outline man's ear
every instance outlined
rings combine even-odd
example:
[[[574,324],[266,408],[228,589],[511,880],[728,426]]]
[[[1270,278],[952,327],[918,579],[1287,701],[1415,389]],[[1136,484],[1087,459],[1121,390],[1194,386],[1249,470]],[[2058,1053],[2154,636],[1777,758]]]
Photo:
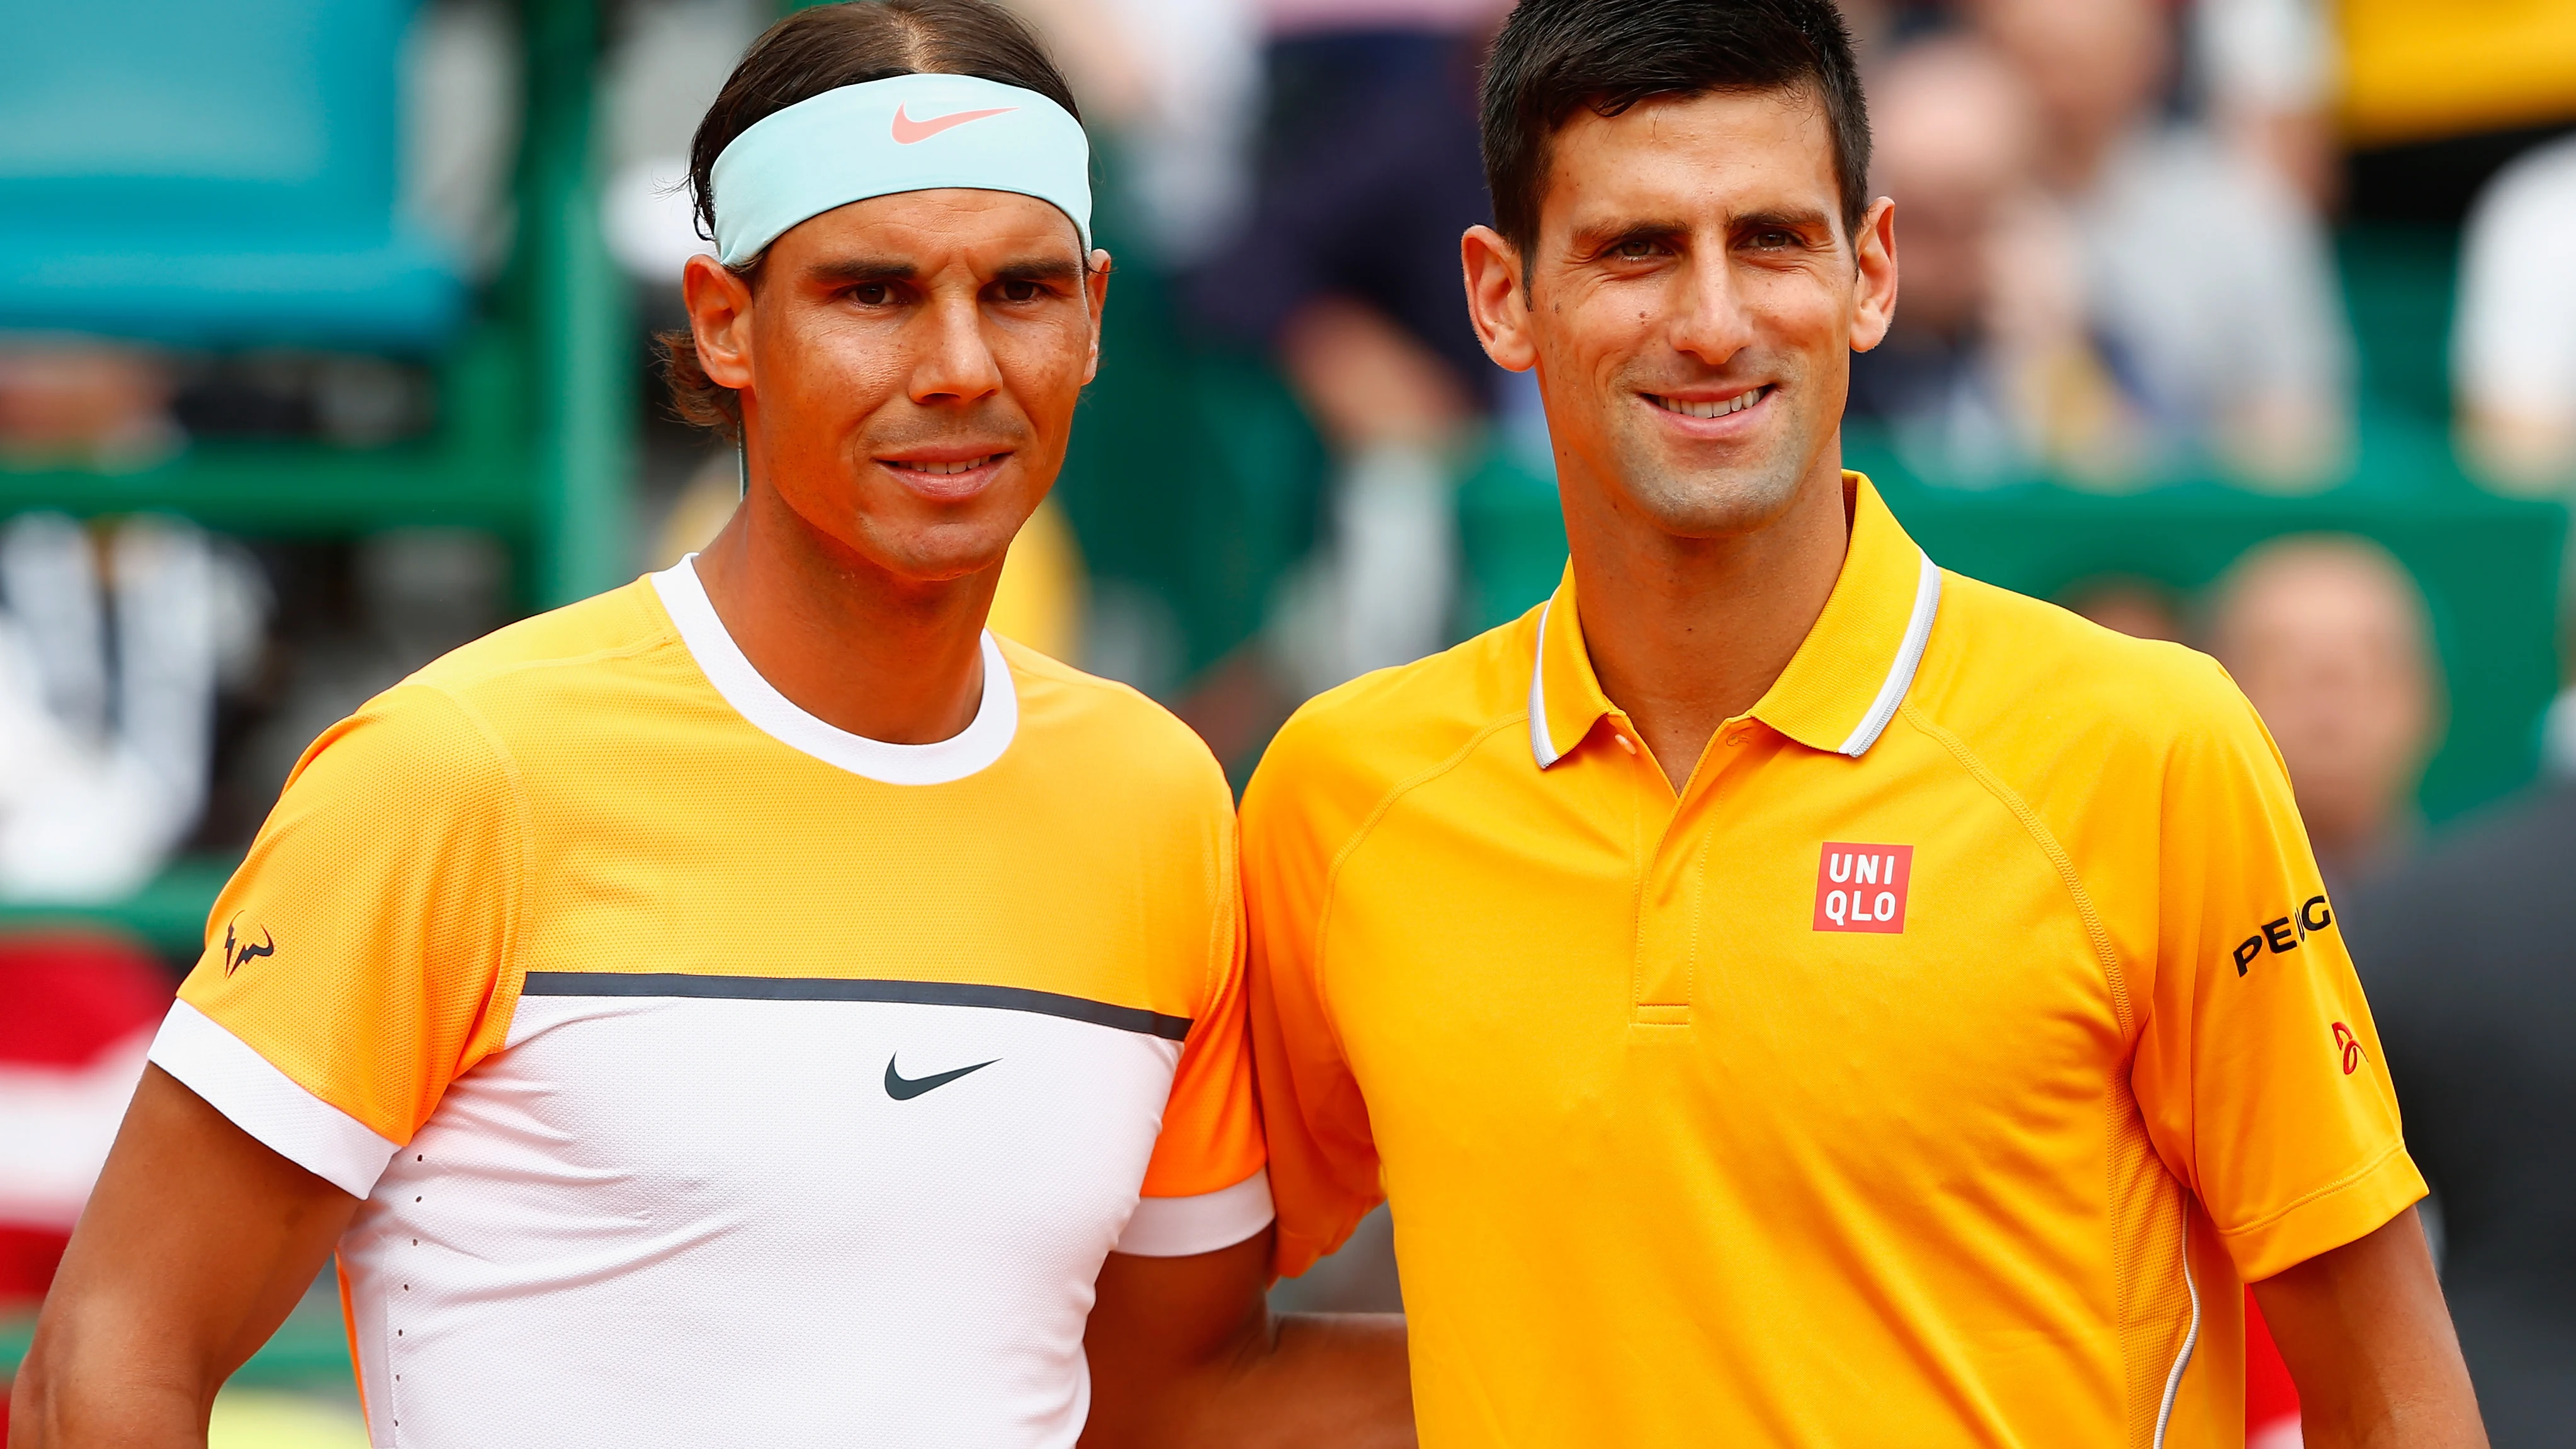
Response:
[[[1530,308],[1521,255],[1509,241],[1489,226],[1479,225],[1467,229],[1461,241],[1462,270],[1469,314],[1485,351],[1498,366],[1515,373],[1529,370],[1537,360],[1536,346],[1527,326]]]
[[[749,389],[753,379],[751,332],[752,291],[747,282],[712,257],[702,254],[689,257],[682,276],[683,296],[701,368],[711,383],[738,391]]]
[[[1091,322],[1090,342],[1083,380],[1086,385],[1097,378],[1105,303],[1113,266],[1111,254],[1103,249],[1093,249],[1088,256],[1089,268],[1084,277],[1086,300]]]
[[[1871,351],[1885,339],[1895,314],[1898,291],[1898,266],[1895,230],[1895,202],[1883,196],[1871,204],[1854,239],[1855,261],[1855,309],[1850,345],[1855,352]]]

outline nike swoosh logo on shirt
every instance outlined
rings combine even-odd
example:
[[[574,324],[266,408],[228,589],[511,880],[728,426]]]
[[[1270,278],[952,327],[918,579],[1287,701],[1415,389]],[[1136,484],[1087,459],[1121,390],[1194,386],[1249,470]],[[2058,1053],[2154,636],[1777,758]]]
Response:
[[[896,143],[903,145],[915,144],[959,125],[1009,112],[1018,108],[1002,108],[965,111],[921,121],[915,121],[909,118],[901,104],[892,120],[891,133]]]
[[[915,1079],[907,1079],[898,1072],[895,1057],[890,1056],[884,1076],[884,1089],[893,1100],[909,1100],[994,1063],[1000,1059],[994,1059],[945,1072]]]

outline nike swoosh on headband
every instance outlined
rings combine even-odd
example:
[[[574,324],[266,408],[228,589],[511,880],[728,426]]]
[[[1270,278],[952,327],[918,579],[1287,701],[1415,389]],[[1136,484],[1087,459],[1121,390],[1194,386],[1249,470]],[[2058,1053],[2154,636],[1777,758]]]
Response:
[[[965,123],[1008,113],[1017,108],[1001,108],[965,111],[921,121],[909,119],[903,106],[899,105],[892,119],[891,136],[897,144],[912,145]]]
[[[719,257],[728,265],[748,264],[785,232],[807,219],[856,201],[912,191],[957,188],[1020,193],[1048,203],[1069,216],[1086,251],[1090,245],[1089,143],[1080,125],[1061,104],[1036,91],[969,76],[919,72],[840,87],[785,107],[750,125],[719,153],[710,177]]]

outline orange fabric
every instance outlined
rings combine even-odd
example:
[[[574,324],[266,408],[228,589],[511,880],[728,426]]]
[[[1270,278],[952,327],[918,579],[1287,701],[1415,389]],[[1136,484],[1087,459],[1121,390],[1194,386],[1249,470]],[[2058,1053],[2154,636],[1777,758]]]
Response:
[[[180,994],[308,1091],[395,1143],[408,1142],[454,1079],[503,1045],[528,971],[737,974],[949,981],[1039,990],[1192,1019],[1146,1192],[1185,1197],[1242,1182],[1264,1162],[1244,1029],[1232,798],[1219,768],[1188,729],[1140,696],[1005,642],[1019,705],[1018,735],[999,761],[966,778],[931,787],[885,785],[780,744],[734,711],[700,673],[647,581],[509,628],[438,661],[327,733],[309,750],[210,920],[207,950]]]
[[[2563,0],[2446,0],[2435,6],[2412,0],[2341,0],[2338,19],[2343,52],[2343,117],[2348,138],[2364,146],[2420,141],[2496,128],[2524,126],[2576,118],[2576,7]]]
[[[1255,1038],[1280,1230],[1278,1270],[1293,1275],[1340,1242],[1382,1193],[1392,1204],[1410,1324],[1417,1414],[1427,1449],[1513,1444],[2146,1444],[2198,1302],[2199,1338],[2179,1393],[2169,1445],[2237,1444],[2243,1431],[2240,1284],[2363,1235],[2421,1194],[2363,1002],[2275,754],[2255,715],[2213,662],[1948,574],[1909,688],[1900,668],[1925,585],[1921,554],[1863,479],[1849,477],[1853,538],[1825,614],[1764,700],[1721,728],[1678,795],[1591,673],[1572,576],[1545,608],[1433,659],[1359,680],[1306,706],[1273,743],[1243,802]],[[1862,738],[1891,678],[1904,699],[1873,741]]]

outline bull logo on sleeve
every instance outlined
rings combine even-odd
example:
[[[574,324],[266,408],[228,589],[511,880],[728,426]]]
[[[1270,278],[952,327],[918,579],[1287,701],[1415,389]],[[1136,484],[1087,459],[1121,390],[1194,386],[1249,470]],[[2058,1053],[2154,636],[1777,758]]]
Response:
[[[225,975],[229,978],[250,961],[275,955],[273,935],[265,928],[260,928],[260,940],[255,943],[239,927],[240,919],[238,915],[227,924],[222,951]]]

